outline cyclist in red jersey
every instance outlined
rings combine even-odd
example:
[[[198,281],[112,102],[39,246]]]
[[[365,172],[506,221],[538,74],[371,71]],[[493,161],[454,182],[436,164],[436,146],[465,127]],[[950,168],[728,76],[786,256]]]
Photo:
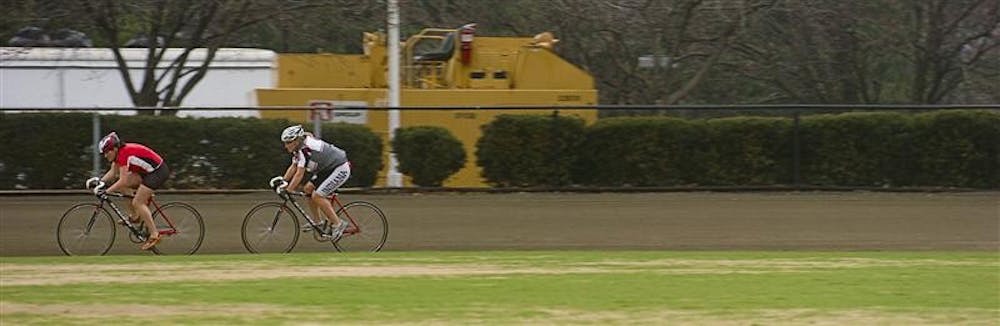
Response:
[[[153,196],[155,190],[162,186],[169,176],[169,170],[163,159],[151,149],[141,144],[135,143],[123,143],[114,131],[100,140],[99,146],[101,154],[112,164],[109,171],[99,180],[103,183],[118,179],[106,189],[99,187],[94,187],[94,193],[120,191],[126,190],[134,194],[131,204],[133,216],[137,214],[144,222],[149,234],[147,241],[141,246],[142,250],[148,250],[154,247],[160,240],[160,235],[152,219],[151,212],[148,206],[149,199]]]

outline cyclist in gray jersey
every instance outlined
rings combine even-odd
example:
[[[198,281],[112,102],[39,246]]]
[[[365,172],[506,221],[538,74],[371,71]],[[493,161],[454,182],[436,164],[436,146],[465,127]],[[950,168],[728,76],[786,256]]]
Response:
[[[332,227],[328,236],[334,239],[338,239],[349,224],[338,218],[328,197],[347,181],[351,173],[350,165],[345,151],[306,132],[301,125],[295,125],[286,128],[282,133],[281,138],[285,148],[292,156],[291,163],[283,177],[289,184],[287,190],[295,191],[303,181],[307,173],[312,175],[302,188],[305,193],[311,193],[309,204],[313,216],[319,216],[318,209],[324,213]]]

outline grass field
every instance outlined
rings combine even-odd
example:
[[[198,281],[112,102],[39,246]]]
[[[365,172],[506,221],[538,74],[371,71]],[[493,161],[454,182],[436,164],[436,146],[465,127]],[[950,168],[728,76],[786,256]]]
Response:
[[[371,254],[203,255],[180,257],[123,255],[99,257],[0,257],[0,325],[180,323],[187,324],[677,324],[884,324],[997,325],[1000,321],[1000,256],[994,252],[970,251],[947,252],[655,251],[420,251]]]

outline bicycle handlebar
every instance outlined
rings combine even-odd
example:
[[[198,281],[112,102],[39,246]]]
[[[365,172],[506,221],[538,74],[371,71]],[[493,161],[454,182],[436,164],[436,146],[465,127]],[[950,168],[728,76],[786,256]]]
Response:
[[[107,184],[97,177],[91,177],[85,181],[85,189],[92,190],[93,194],[99,198],[103,198],[105,196],[105,192],[103,190],[106,185]]]
[[[281,176],[277,176],[270,179],[269,184],[272,189],[280,196],[292,195],[296,196],[305,197],[309,195],[302,191],[288,191],[287,188],[289,185],[288,181]]]
[[[276,193],[280,195],[284,192],[288,185],[288,182],[281,176],[277,176],[272,178],[269,182],[270,187],[275,190]]]
[[[119,192],[108,192],[102,191],[106,187],[106,183],[102,181],[97,177],[93,177],[85,180],[85,187],[89,190],[102,189],[101,191],[95,191],[92,193],[97,197],[103,200],[109,197],[134,198],[134,195],[130,195]]]
[[[99,188],[97,187],[103,188],[106,184],[97,177],[91,177],[85,181],[85,187],[86,189]]]

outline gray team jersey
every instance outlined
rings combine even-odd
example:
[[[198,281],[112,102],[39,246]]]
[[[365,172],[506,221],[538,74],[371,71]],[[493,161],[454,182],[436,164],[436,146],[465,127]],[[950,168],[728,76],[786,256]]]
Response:
[[[314,173],[332,169],[348,161],[347,156],[345,151],[333,145],[311,136],[307,136],[304,140],[304,145],[292,158],[292,162],[299,167],[304,167],[307,172]]]

